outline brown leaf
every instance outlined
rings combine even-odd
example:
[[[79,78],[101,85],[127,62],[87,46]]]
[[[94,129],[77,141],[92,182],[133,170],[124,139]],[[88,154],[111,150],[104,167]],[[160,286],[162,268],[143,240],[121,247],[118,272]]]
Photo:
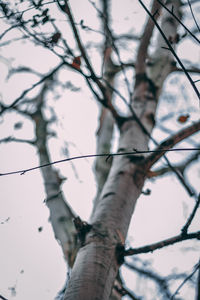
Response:
[[[180,123],[184,123],[188,120],[189,116],[189,114],[185,114],[187,115],[182,115],[178,117],[178,122]]]
[[[80,70],[81,62],[81,56],[78,56],[74,58],[72,64],[72,65],[75,69]]]

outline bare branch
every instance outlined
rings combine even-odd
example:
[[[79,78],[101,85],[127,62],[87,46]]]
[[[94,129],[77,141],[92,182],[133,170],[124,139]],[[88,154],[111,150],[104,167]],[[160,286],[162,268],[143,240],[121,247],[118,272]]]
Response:
[[[185,160],[182,162],[173,166],[176,170],[177,170],[182,174],[183,174],[186,168],[193,162],[198,159],[199,155],[200,155],[200,151],[198,151],[195,153],[186,160]],[[153,178],[164,175],[173,171],[168,167],[161,167],[158,169],[154,170],[149,178]]]
[[[107,157],[107,160],[109,157],[116,156],[126,156],[142,154],[153,153],[171,152],[176,151],[187,151],[200,150],[199,148],[180,148],[178,149],[161,149],[153,150],[139,151],[135,149],[133,151],[129,152],[110,153],[96,154],[92,154],[77,156],[72,157],[60,160],[55,161],[50,163],[48,163],[38,166],[21,170],[14,171],[5,173],[0,173],[0,176],[4,176],[17,174],[24,175],[24,174],[34,170],[47,167],[53,165],[69,161],[74,160],[87,158],[98,157]]]
[[[34,146],[35,144],[35,140],[31,140],[21,139],[10,136],[7,137],[0,140],[0,144],[2,143],[17,142],[22,143],[26,143]]]
[[[199,300],[200,298],[200,266],[199,268],[197,282],[197,287],[196,296],[196,300]]]
[[[94,81],[99,87],[103,94],[105,94],[105,90],[101,83],[97,77],[91,64],[87,55],[85,48],[82,44],[78,31],[75,25],[75,24],[68,1],[65,0],[65,4],[63,5],[61,5],[59,0],[57,0],[57,2],[62,11],[69,17],[69,20],[77,43],[82,56],[84,59],[89,70],[91,74],[91,77]]]
[[[199,0],[190,0],[190,4],[192,4],[199,3]],[[181,5],[183,6],[187,6],[188,4],[188,2],[185,2]]]
[[[180,285],[172,296],[171,299],[176,299],[174,298],[179,291],[183,286],[196,272],[200,267],[200,263],[198,263],[194,268],[193,272],[187,276],[184,280]]]
[[[125,295],[129,296],[130,299],[135,300],[143,300],[139,297],[138,297],[131,291],[126,287],[122,286],[118,287],[117,285],[114,285],[114,289],[119,293],[121,294],[119,295],[125,296]]]
[[[200,74],[200,68],[193,66],[189,67],[186,68],[187,72]],[[173,66],[172,71],[173,72],[184,72],[182,69],[177,67],[178,66]]]
[[[159,275],[151,270],[146,269],[144,268],[140,268],[136,266],[137,265],[131,263],[125,262],[124,265],[130,269],[136,272],[140,275],[144,276],[149,279],[153,280],[156,284],[158,284],[160,291],[165,295],[166,299],[171,299],[171,294],[168,288],[167,276],[166,278]]]
[[[183,129],[172,136],[171,136],[163,142],[160,145],[156,150],[169,149],[173,147],[178,143],[200,130],[200,121],[198,121],[190,126]],[[164,152],[164,151],[161,153],[156,153],[156,152],[151,155],[147,157],[144,163],[145,167],[148,169],[154,164],[163,156]]]
[[[181,234],[159,242],[141,247],[137,248],[129,248],[129,249],[125,251],[124,256],[136,255],[137,254],[153,252],[155,250],[160,249],[167,246],[172,245],[176,243],[181,242],[186,240],[195,239],[200,239],[200,231],[196,231],[198,232],[195,232],[187,234]]]
[[[199,32],[200,32],[200,28],[198,24],[194,15],[193,10],[191,5],[191,1],[189,0],[187,0],[191,13],[196,26]]]
[[[149,17],[145,27],[144,29],[143,36],[142,34],[140,45],[138,50],[135,70],[136,68],[136,74],[143,73],[145,73],[146,63],[147,53],[150,42],[155,24],[155,22],[153,22],[151,17]],[[159,16],[159,14],[160,4],[155,0],[154,0],[153,3],[151,10],[151,13],[154,17],[156,21]]]
[[[183,230],[181,230],[183,234],[187,233],[189,227],[192,221],[193,220],[197,210],[199,208],[200,202],[200,193],[198,196],[198,199],[194,207],[192,212],[183,228],[181,229]]]
[[[106,33],[106,37],[109,41],[110,46],[113,48],[118,58],[119,63],[121,67],[121,71],[123,72],[124,78],[127,88],[130,97],[131,99],[132,93],[128,79],[126,75],[126,74],[123,62],[121,60],[120,53],[117,46],[116,47],[115,40],[111,31],[108,25],[107,19],[108,15],[107,17],[105,13],[105,8],[103,12],[103,13],[99,10],[94,2],[90,1],[91,3],[95,8],[99,14],[102,19],[104,19],[104,26]]]
[[[64,64],[62,61],[56,68],[55,68],[41,79],[35,83],[29,88],[23,91],[23,92],[11,105],[5,106],[1,104],[1,108],[0,115],[2,115],[4,111],[8,110],[12,108],[17,105],[19,101],[24,98],[25,94],[26,95],[36,87],[38,86],[45,81],[53,76]]]
[[[4,297],[1,295],[0,294],[0,299],[4,300],[8,300],[8,299]]]

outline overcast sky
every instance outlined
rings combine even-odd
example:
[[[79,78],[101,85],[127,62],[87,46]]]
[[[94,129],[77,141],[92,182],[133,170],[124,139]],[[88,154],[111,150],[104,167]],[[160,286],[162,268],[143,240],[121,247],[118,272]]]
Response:
[[[66,268],[61,249],[54,237],[51,226],[48,221],[49,213],[44,203],[45,196],[42,178],[38,170],[22,175],[15,175],[0,177],[0,188],[1,192],[0,211],[0,294],[9,299],[24,300],[33,300],[37,299],[52,300],[63,285],[66,278]],[[59,134],[49,142],[52,160],[56,160],[66,158],[66,148],[71,156],[96,153],[96,139],[95,135],[98,125],[99,107],[94,98],[85,86],[84,80],[73,71],[65,70],[60,73],[59,78],[65,81],[69,81],[80,90],[75,91],[56,89],[61,96],[55,101],[55,94],[49,93],[48,103],[54,107],[58,119],[52,127]],[[149,188],[152,192],[150,197],[142,195],[139,199],[129,233],[129,238],[127,244],[136,247],[163,239],[178,234],[194,204],[194,200],[190,198],[174,176],[172,175],[151,182],[147,182],[144,189]],[[0,49],[0,62],[1,74],[0,81],[2,98],[7,104],[12,102],[20,95],[22,91],[36,81],[38,77],[24,73],[13,77],[6,81],[10,64],[8,60],[13,57],[12,65],[16,67],[20,65],[28,65],[40,72],[46,72],[58,63],[58,59],[38,46],[32,46],[27,42],[16,42]],[[93,171],[93,159],[83,159],[72,163],[67,163],[57,166],[61,171],[62,175],[67,178],[62,188],[67,200],[76,212],[84,220],[88,220],[92,207],[92,202],[95,196],[96,186]],[[181,94],[182,98],[177,99],[176,108],[170,101],[159,108],[158,119],[171,110],[175,115],[173,122],[163,124],[170,129],[177,130],[182,126],[175,121],[179,112],[186,112],[190,107],[192,118],[191,122],[198,119],[199,106],[189,85],[183,76],[174,84],[175,74],[169,80],[165,87],[176,95]],[[0,145],[0,173],[37,166],[38,162],[36,150],[31,145],[11,143]],[[178,252],[178,247],[171,247],[164,251],[158,251],[155,255],[154,268],[165,274],[176,265],[189,272],[194,264],[198,261],[199,252],[186,251]],[[126,0],[123,6],[119,5],[120,1],[115,1],[112,10],[114,15],[113,26],[118,34],[129,28],[135,28],[136,34],[141,28],[141,21],[144,17],[144,12],[135,4]],[[9,113],[0,118],[0,138],[11,135],[20,138],[33,138],[33,126],[30,120],[24,119],[15,113]],[[72,3],[77,22],[83,19],[88,26],[99,29],[98,24],[95,20],[96,14],[89,2],[76,0]],[[199,61],[200,57],[200,51],[188,41],[178,52],[183,58],[192,58],[194,62]],[[189,169],[191,183],[198,191],[200,171],[199,165]],[[84,38],[98,42],[103,39],[97,34],[83,32]],[[100,62],[98,54],[94,50],[89,49],[92,61],[97,63],[96,68],[100,68]],[[160,140],[168,135],[157,128],[153,135]],[[64,16],[56,14],[57,8],[54,6],[55,14],[60,20],[59,25],[62,29],[65,25]],[[5,37],[5,41],[18,37],[18,32],[14,30]],[[194,223],[191,227],[191,232],[199,229],[200,219],[196,218]],[[172,161],[183,158],[185,154],[169,155]],[[24,122],[21,130],[14,130],[16,122]],[[39,87],[28,95],[32,97],[38,93]],[[119,82],[119,86],[126,96],[125,86]],[[128,276],[127,281],[130,288],[133,277]],[[127,57],[127,52],[123,51],[122,56]],[[1,19],[2,31],[5,28]],[[199,134],[195,141],[200,141]],[[190,245],[186,241],[185,248]],[[151,258],[151,254],[144,257]]]

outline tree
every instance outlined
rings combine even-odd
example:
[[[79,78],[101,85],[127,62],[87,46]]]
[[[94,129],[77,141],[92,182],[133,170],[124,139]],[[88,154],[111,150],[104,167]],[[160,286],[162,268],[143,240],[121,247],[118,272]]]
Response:
[[[200,239],[200,231],[189,232],[191,224],[196,216],[200,200],[198,192],[188,181],[185,170],[199,157],[199,136],[200,122],[188,107],[198,105],[200,97],[197,85],[193,76],[199,73],[199,68],[189,63],[186,68],[176,51],[177,45],[189,38],[199,43],[198,35],[184,25],[182,14],[190,7],[193,14],[192,6],[177,0],[164,3],[158,0],[152,2],[151,9],[139,0],[137,4],[146,12],[148,17],[141,34],[135,35],[127,31],[119,35],[115,35],[111,20],[111,1],[103,0],[98,3],[89,1],[101,24],[100,30],[88,25],[88,20],[84,18],[77,22],[70,1],[38,1],[21,1],[14,3],[1,1],[0,6],[7,27],[1,35],[1,40],[14,30],[18,30],[20,39],[30,41],[56,57],[59,63],[44,75],[26,65],[10,69],[9,76],[27,72],[40,77],[30,88],[26,88],[11,104],[1,101],[1,116],[6,115],[13,111],[31,120],[34,125],[34,139],[23,139],[10,136],[3,138],[0,142],[25,142],[37,148],[40,166],[13,172],[2,172],[1,176],[16,173],[25,174],[39,167],[43,177],[46,196],[45,202],[50,212],[50,219],[55,235],[61,246],[68,265],[72,270],[62,299],[120,299],[126,294],[132,299],[140,299],[136,290],[130,291],[124,287],[119,272],[126,256],[149,252],[187,240]],[[60,188],[65,179],[54,166],[56,162],[51,161],[48,146],[48,139],[56,134],[50,128],[57,118],[53,109],[48,109],[47,96],[57,86],[77,91],[77,87],[70,82],[60,78],[64,68],[77,73],[85,82],[100,106],[100,116],[97,134],[97,153],[95,157],[95,173],[97,185],[97,193],[90,218],[87,222],[79,217],[68,204]],[[136,248],[128,248],[125,243],[132,216],[134,216],[136,203],[142,194],[148,195],[151,191],[142,189],[148,179],[156,178],[172,171],[187,194],[196,201],[178,234],[162,241]],[[189,81],[192,99],[187,105],[187,110],[180,112],[175,119],[180,129],[171,131],[161,123],[161,129],[167,131],[168,135],[166,139],[161,138],[158,143],[152,132],[158,126],[155,122],[159,104],[164,109],[165,105],[163,88],[172,72],[185,75],[185,85]],[[134,271],[153,280],[158,284],[164,299],[172,299],[179,289],[172,292],[168,286],[170,277],[165,278],[127,261],[124,263]],[[95,44],[87,45],[85,36],[81,37],[80,30],[83,36],[88,31],[100,36],[103,49],[92,57]],[[184,160],[180,162],[172,161],[165,155],[169,152],[184,152]],[[117,152],[112,152],[113,144],[112,140],[115,129],[119,134]],[[59,23],[60,16],[65,17],[73,35]],[[65,162],[92,156],[85,155],[77,157],[69,157],[57,162]],[[164,118],[172,120],[173,110],[171,114],[165,112],[161,120],[164,124]],[[36,96],[28,96],[36,87],[41,87]],[[123,58],[126,54],[123,48],[127,48],[131,48],[128,60]],[[196,274],[199,268],[198,261],[191,274]],[[15,123],[15,129],[21,129],[22,123]],[[6,46],[13,41],[6,40],[2,45]],[[175,274],[173,280],[183,278]],[[185,274],[185,283],[191,277]],[[97,56],[101,63],[96,64]],[[160,166],[153,166],[160,161]],[[125,39],[124,46],[120,44]],[[195,140],[190,137],[195,134]],[[177,96],[172,100],[177,101]],[[129,3],[131,10],[133,5]],[[182,142],[179,147],[175,146]],[[122,91],[126,88],[127,92]]]

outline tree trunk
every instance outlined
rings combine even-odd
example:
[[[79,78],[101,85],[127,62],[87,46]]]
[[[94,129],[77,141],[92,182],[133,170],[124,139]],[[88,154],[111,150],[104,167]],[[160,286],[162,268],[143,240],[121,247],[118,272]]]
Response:
[[[109,299],[113,285],[116,276],[120,265],[123,261],[123,248],[132,215],[134,211],[137,200],[141,193],[146,176],[141,163],[143,158],[140,154],[133,156],[119,156],[114,158],[108,177],[105,183],[101,194],[91,216],[90,221],[92,228],[86,237],[84,242],[77,255],[66,292],[64,300],[105,300]],[[151,34],[152,21],[148,21],[138,52],[138,64],[136,67],[136,78],[134,92],[131,106],[140,122],[132,115],[124,121],[120,128],[120,134],[118,152],[126,152],[134,149],[141,150],[148,150],[149,137],[155,124],[155,116],[158,100],[162,87],[164,81],[172,69],[173,59],[171,51],[160,48],[165,45],[163,38],[158,37],[155,51],[152,57],[152,62],[146,66],[145,42],[149,43]],[[163,11],[161,28],[168,38],[177,36],[177,24],[171,16],[165,11]],[[178,16],[180,1],[173,1],[174,11]]]

